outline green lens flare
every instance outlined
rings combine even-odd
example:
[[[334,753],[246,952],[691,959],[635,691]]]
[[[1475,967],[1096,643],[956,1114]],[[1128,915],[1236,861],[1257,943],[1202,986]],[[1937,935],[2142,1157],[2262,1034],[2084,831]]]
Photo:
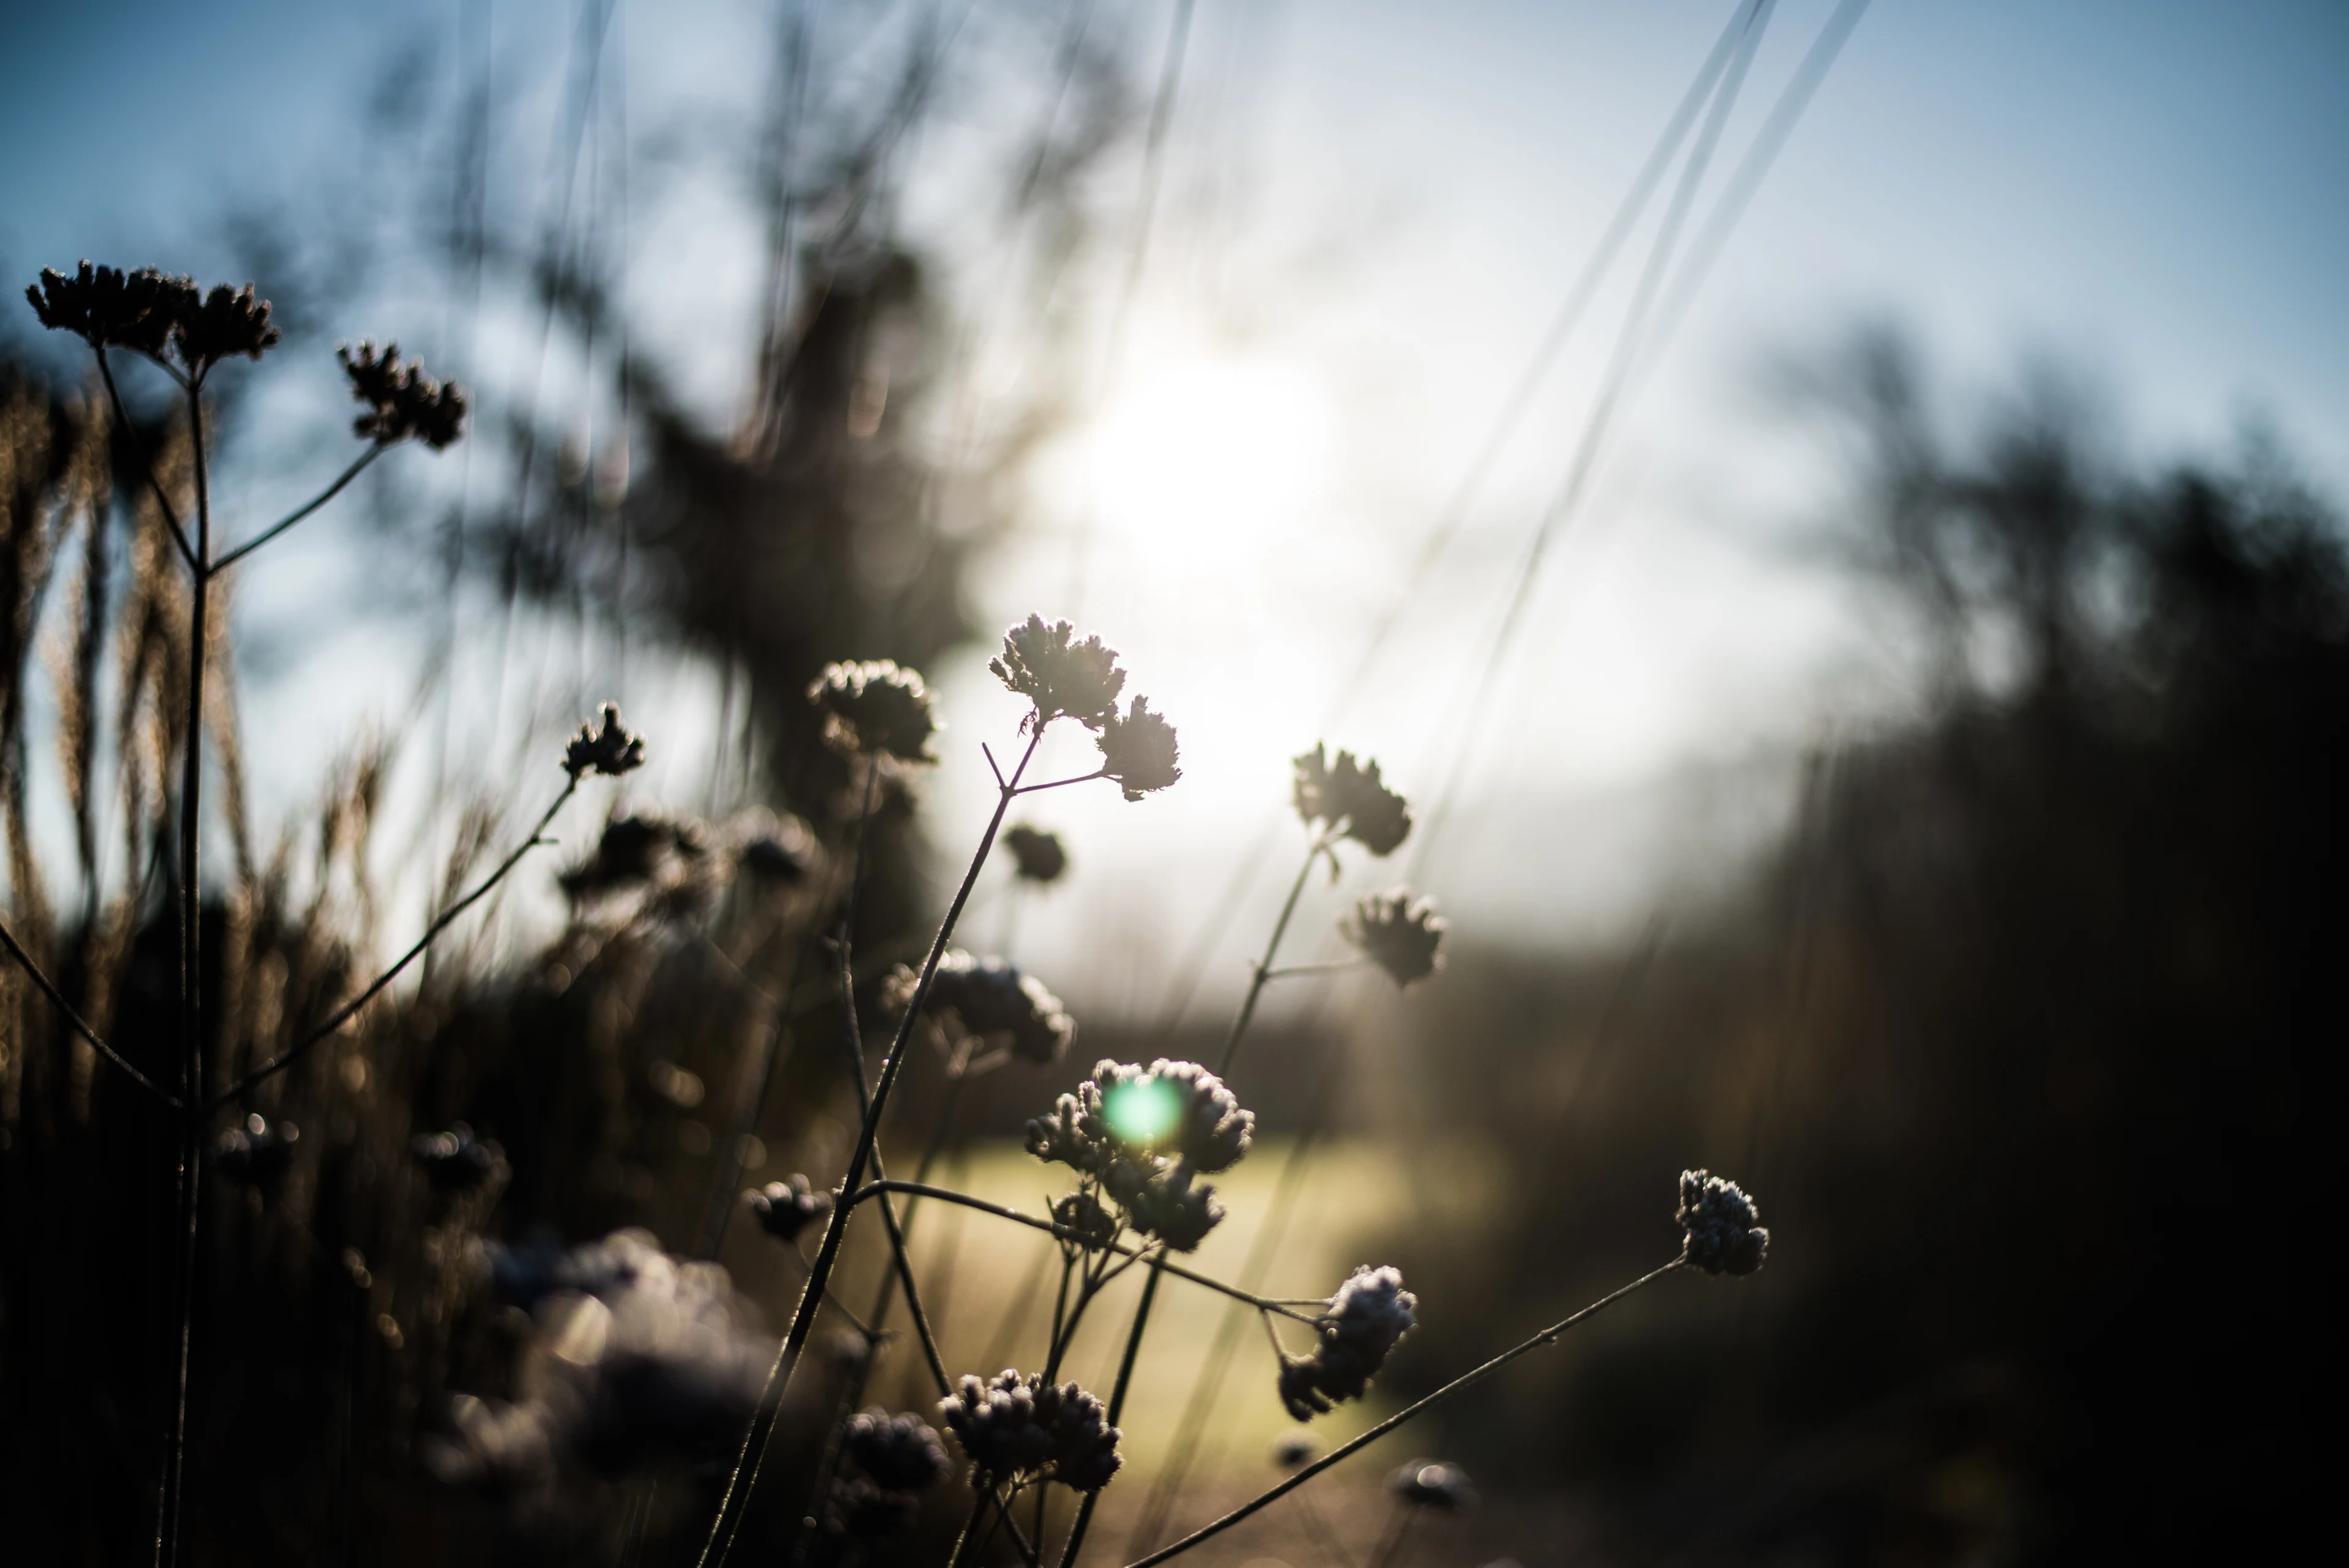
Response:
[[[1182,1110],[1182,1097],[1172,1085],[1151,1076],[1112,1087],[1103,1098],[1103,1116],[1118,1138],[1136,1147],[1154,1147],[1174,1129]]]

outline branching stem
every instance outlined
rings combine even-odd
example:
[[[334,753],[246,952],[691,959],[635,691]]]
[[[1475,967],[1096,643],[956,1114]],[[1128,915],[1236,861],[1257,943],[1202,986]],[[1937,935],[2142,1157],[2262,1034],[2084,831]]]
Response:
[[[1330,840],[1326,833],[1315,836],[1296,877],[1261,957],[1254,966],[1252,981],[1228,1033],[1217,1069],[1218,1075],[1228,1076],[1265,987],[1278,973],[1272,966],[1286,930],[1293,916],[1312,867],[1322,856],[1330,852]]]
[[[254,538],[231,550],[205,569],[215,576],[278,537],[330,502],[391,445],[379,440],[372,444],[321,493]]]

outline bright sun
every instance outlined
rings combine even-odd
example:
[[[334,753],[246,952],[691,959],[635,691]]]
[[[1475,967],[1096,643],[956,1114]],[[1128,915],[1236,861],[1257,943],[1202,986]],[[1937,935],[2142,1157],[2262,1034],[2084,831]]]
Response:
[[[1101,518],[1143,558],[1199,563],[1203,550],[1227,558],[1234,553],[1260,551],[1273,538],[1292,534],[1325,483],[1331,429],[1328,403],[1310,375],[1291,364],[1248,358],[1199,358],[1160,367],[1143,374],[1112,406],[1088,436],[1093,493]]]

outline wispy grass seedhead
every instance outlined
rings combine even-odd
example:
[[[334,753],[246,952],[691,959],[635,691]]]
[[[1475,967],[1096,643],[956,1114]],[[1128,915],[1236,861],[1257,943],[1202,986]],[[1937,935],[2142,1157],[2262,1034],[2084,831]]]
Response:
[[[1028,698],[1034,706],[1021,726],[1023,732],[1033,732],[1061,716],[1071,717],[1098,732],[1115,715],[1115,704],[1128,677],[1116,664],[1117,652],[1104,646],[1097,635],[1076,639],[1072,625],[1063,620],[1047,625],[1040,615],[1033,614],[1023,623],[1007,632],[1002,654],[989,660],[988,669],[1015,694]]]
[[[396,344],[387,343],[379,352],[372,341],[363,340],[355,348],[347,345],[336,348],[353,395],[365,410],[353,422],[356,434],[386,446],[412,437],[435,451],[444,450],[461,438],[470,400],[458,383],[435,380],[417,361],[403,360]]]
[[[1441,964],[1440,947],[1447,927],[1430,898],[1414,899],[1409,889],[1401,888],[1364,896],[1340,925],[1340,934],[1403,988],[1431,974]]]
[[[621,776],[642,765],[646,758],[644,739],[625,730],[617,705],[606,702],[600,711],[601,729],[593,722],[584,724],[566,747],[563,766],[575,780],[590,773],[615,777]]]
[[[1340,751],[1333,764],[1326,760],[1324,744],[1318,742],[1312,751],[1294,758],[1293,800],[1299,816],[1309,826],[1319,824],[1362,845],[1374,856],[1384,857],[1403,843],[1413,825],[1404,797],[1383,785],[1376,761],[1358,762],[1350,752]]]
[[[831,664],[809,689],[809,699],[825,717],[825,741],[835,750],[850,755],[887,756],[908,763],[929,764],[938,760],[927,747],[938,728],[932,699],[918,671],[885,660]]]
[[[1120,784],[1126,801],[1139,802],[1143,794],[1171,786],[1183,776],[1177,764],[1179,753],[1175,729],[1161,715],[1149,711],[1146,697],[1136,696],[1127,715],[1121,718],[1112,706],[1102,722],[1097,744],[1104,758],[1103,774]]]
[[[1300,1422],[1329,1412],[1337,1402],[1361,1397],[1402,1336],[1415,1324],[1416,1296],[1403,1288],[1400,1272],[1392,1267],[1364,1267],[1358,1269],[1331,1299],[1328,1310],[1316,1321],[1317,1346],[1309,1356],[1284,1358],[1278,1379],[1279,1397],[1290,1415]]]
[[[1734,1184],[1697,1168],[1682,1173],[1678,1220],[1686,1233],[1685,1261],[1711,1274],[1748,1275],[1759,1270],[1765,1261],[1770,1233],[1758,1223],[1758,1212],[1751,1199]]]
[[[1016,876],[1021,880],[1042,886],[1056,882],[1067,872],[1069,861],[1065,846],[1058,835],[1023,823],[1006,829],[1002,843],[1014,857]]]
[[[975,1489],[1016,1488],[1052,1480],[1084,1493],[1104,1487],[1123,1462],[1117,1447],[1123,1433],[1109,1423],[1104,1404],[1073,1382],[1054,1385],[1009,1368],[988,1381],[966,1375],[953,1396],[940,1402],[941,1416],[971,1462]]]

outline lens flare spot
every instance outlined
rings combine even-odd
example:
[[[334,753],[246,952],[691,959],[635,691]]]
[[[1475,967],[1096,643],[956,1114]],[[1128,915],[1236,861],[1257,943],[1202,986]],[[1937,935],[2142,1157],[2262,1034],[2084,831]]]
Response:
[[[1172,1085],[1154,1077],[1144,1077],[1114,1086],[1103,1097],[1102,1114],[1115,1135],[1125,1143],[1139,1147],[1154,1147],[1174,1131],[1182,1110],[1181,1096]]]

